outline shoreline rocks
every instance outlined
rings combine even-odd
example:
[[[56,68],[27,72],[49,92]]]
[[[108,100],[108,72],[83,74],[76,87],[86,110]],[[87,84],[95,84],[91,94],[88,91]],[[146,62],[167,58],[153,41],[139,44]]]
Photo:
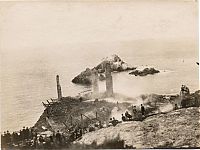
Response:
[[[157,73],[160,73],[160,71],[155,69],[156,68],[146,68],[142,70],[135,70],[129,73],[130,75],[141,76],[146,76],[150,74],[153,75]]]

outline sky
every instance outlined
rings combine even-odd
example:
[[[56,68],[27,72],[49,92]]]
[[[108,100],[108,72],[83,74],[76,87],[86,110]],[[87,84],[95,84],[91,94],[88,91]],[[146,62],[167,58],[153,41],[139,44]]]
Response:
[[[55,47],[70,48],[69,46],[83,45],[90,43],[103,43],[129,41],[148,39],[163,40],[176,39],[185,41],[186,40],[192,41],[197,40],[198,34],[198,7],[197,2],[193,1],[177,0],[143,0],[139,1],[133,0],[134,1],[118,2],[69,2],[61,1],[57,2],[53,1],[49,2],[0,2],[0,46],[1,54],[9,53],[13,55],[29,51],[48,51],[49,48]],[[50,51],[58,51],[58,49],[52,50]]]

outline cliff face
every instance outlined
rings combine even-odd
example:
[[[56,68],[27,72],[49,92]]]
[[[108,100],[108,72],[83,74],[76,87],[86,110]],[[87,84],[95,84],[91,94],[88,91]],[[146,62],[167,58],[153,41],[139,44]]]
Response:
[[[98,74],[100,80],[104,80],[105,78],[105,74],[104,76],[105,70],[105,64],[109,61],[111,65],[111,71],[114,72],[120,72],[129,70],[133,70],[136,68],[132,67],[131,67],[126,63],[118,56],[116,55],[112,55],[111,57],[107,57],[102,60],[102,62],[95,67],[91,69],[89,68],[88,68],[84,71],[82,72],[73,79],[72,82],[76,84],[89,85],[91,85],[92,81],[91,80],[92,71],[95,69],[97,70]]]
[[[76,143],[80,144],[89,145],[95,141],[99,146],[106,141],[108,141],[118,137],[123,140],[125,145],[135,148],[191,148],[200,147],[200,123],[199,119],[200,111],[199,107],[191,107],[169,112],[165,114],[159,114],[146,118],[143,122],[137,121],[124,122],[116,126],[102,129],[83,135],[82,139],[76,142]]]

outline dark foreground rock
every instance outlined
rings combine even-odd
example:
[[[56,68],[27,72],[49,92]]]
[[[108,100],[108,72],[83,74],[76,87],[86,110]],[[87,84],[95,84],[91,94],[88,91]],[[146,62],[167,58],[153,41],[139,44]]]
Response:
[[[145,76],[151,74],[152,75],[160,72],[161,71],[154,69],[156,68],[146,68],[141,71],[139,70],[135,70],[129,73],[130,75],[141,76]]]
[[[82,72],[73,79],[72,82],[76,84],[87,85],[91,85],[92,81],[91,80],[92,71],[95,70],[97,70],[99,78],[100,81],[105,80],[105,64],[109,61],[111,65],[111,71],[114,72],[121,72],[131,70],[137,69],[135,67],[131,67],[126,63],[118,56],[117,55],[113,55],[109,58],[104,58],[102,62],[95,67],[91,69],[89,68],[88,68],[84,71]]]

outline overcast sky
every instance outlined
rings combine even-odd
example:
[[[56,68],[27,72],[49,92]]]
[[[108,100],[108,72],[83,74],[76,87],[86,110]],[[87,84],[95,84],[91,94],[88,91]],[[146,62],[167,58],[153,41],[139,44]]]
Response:
[[[77,2],[69,3],[71,2],[12,2],[8,3],[0,2],[0,37],[1,51],[14,52],[19,52],[30,49],[39,48],[43,48],[44,49],[53,46],[63,46],[69,44],[85,44],[95,42],[108,42],[131,41],[143,39],[158,39],[162,40],[169,39],[196,39],[198,35],[198,14],[197,3],[194,1],[173,0],[169,1],[165,0],[158,1],[154,0],[139,1],[124,2],[85,2],[81,3]]]

